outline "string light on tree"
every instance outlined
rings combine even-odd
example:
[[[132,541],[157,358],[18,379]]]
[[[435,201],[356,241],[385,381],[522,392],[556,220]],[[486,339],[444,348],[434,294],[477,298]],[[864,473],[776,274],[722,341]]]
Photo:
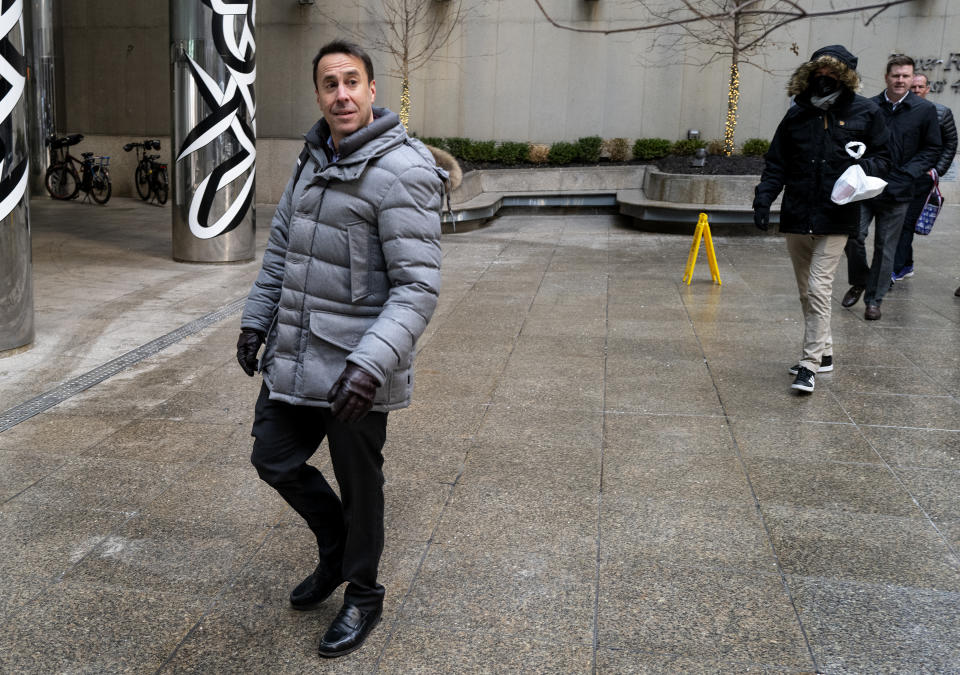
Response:
[[[729,156],[733,153],[734,147],[734,136],[737,122],[737,118],[740,94],[739,89],[740,81],[738,64],[732,63],[730,70],[730,79],[728,93],[728,107],[725,125],[724,140],[724,155]]]
[[[401,95],[401,105],[399,115],[399,117],[405,129],[408,129],[409,124],[410,106],[410,101],[409,84],[408,79],[404,78],[402,82]]]

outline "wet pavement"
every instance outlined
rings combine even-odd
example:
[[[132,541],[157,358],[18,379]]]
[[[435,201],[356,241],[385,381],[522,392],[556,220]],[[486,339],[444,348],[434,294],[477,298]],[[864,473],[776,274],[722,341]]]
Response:
[[[387,590],[384,620],[360,651],[332,662],[316,657],[317,638],[338,609],[339,593],[314,613],[290,610],[286,594],[316,563],[312,534],[249,465],[250,427],[259,380],[244,376],[233,357],[240,316],[233,303],[246,295],[259,264],[189,265],[170,260],[170,210],[119,198],[105,206],[32,202],[37,340],[32,349],[0,359],[0,474],[0,673],[346,672],[775,673],[960,672],[960,297],[960,208],[948,207],[930,237],[916,239],[917,275],[898,283],[884,301],[882,321],[864,322],[862,304],[842,310],[843,262],[834,293],[835,372],[819,376],[812,396],[793,393],[787,368],[800,357],[801,314],[785,245],[778,236],[714,237],[723,286],[712,285],[703,250],[690,287],[680,283],[691,235],[643,233],[613,214],[503,216],[482,230],[445,236],[441,304],[420,345],[413,407],[390,414],[386,454],[386,543],[380,577]],[[132,353],[116,373],[83,390],[69,386],[97,368]],[[18,422],[27,402],[60,391],[58,403]],[[271,208],[261,205],[258,256],[262,255]],[[136,351],[168,336],[155,354]],[[325,471],[330,462],[322,449],[315,461]]]

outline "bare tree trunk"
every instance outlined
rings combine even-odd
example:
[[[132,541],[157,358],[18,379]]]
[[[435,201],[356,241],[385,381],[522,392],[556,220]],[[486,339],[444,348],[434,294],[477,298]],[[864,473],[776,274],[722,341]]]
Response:
[[[739,55],[740,51],[738,47],[740,41],[741,15],[737,14],[734,18],[734,31],[731,43],[732,47],[728,89],[728,101],[726,118],[724,130],[724,140],[723,147],[724,155],[729,156],[734,152],[735,144],[735,138],[740,92]]]

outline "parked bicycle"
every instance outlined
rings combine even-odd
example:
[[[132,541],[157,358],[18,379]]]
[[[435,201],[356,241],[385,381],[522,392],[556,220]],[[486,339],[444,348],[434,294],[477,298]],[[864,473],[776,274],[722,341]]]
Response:
[[[81,189],[98,204],[106,204],[112,194],[112,185],[109,174],[109,156],[96,156],[91,152],[81,153],[82,159],[78,159],[69,153],[68,147],[78,144],[83,138],[83,134],[72,134],[64,137],[50,136],[45,141],[50,147],[50,165],[45,174],[45,186],[52,198],[62,200],[76,199]]]
[[[129,143],[122,147],[127,153],[136,148],[137,158],[137,165],[134,176],[137,193],[143,201],[148,201],[152,194],[161,205],[167,201],[169,189],[167,170],[167,165],[155,161],[160,158],[160,154],[146,154],[151,150],[160,150],[160,141],[155,139],[147,139],[140,143]]]

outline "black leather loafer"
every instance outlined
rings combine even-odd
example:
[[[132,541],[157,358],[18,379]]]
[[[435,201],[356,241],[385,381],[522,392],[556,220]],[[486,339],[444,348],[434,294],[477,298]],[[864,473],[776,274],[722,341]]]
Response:
[[[865,289],[863,286],[852,286],[845,294],[841,302],[843,307],[848,308],[856,304]]]
[[[320,606],[343,582],[339,575],[332,577],[328,574],[323,566],[318,566],[315,571],[303,580],[290,594],[290,603],[293,608],[302,611],[312,610]]]
[[[874,304],[866,306],[864,317],[867,320],[879,320],[881,317],[881,311],[879,306]]]
[[[382,614],[382,607],[364,612],[351,603],[344,603],[337,615],[320,640],[318,652],[321,657],[330,658],[346,655],[360,648],[369,634],[379,622]]]

